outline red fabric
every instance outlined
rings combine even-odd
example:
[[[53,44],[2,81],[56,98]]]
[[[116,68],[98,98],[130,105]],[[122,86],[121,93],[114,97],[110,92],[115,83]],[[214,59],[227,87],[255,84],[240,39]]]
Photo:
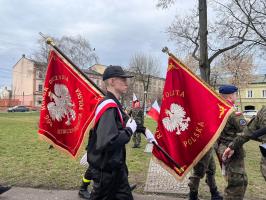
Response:
[[[231,106],[217,96],[218,95],[203,84],[200,80],[173,57],[169,57],[168,64],[168,71],[166,77],[160,114],[159,117],[157,130],[155,134],[158,143],[184,170],[184,172],[179,171],[175,168],[176,166],[156,148],[153,148],[153,154],[158,160],[162,161],[163,166],[166,166],[178,178],[183,177],[207,151],[216,140],[224,126],[229,114],[232,112]]]
[[[135,100],[137,101],[133,101],[132,104],[132,108],[140,108],[140,104],[139,100]]]
[[[99,119],[100,119],[102,115],[107,109],[112,108],[117,108],[117,109],[121,123],[122,123],[123,127],[125,126],[123,118],[121,113],[119,109],[117,104],[113,101],[114,102],[109,102],[107,103],[98,110],[99,106],[98,107],[96,110],[94,124],[97,124]],[[101,103],[102,104],[104,101]]]
[[[95,88],[81,75],[76,70],[73,66],[63,59],[59,53],[51,49],[44,87],[43,100],[40,114],[39,133],[46,138],[52,143],[69,153],[75,158],[83,140],[86,130],[93,120],[96,106],[102,98],[102,94]]]
[[[147,114],[148,115],[157,122],[158,122],[160,112],[159,114],[159,111],[155,108],[153,107],[152,106]]]

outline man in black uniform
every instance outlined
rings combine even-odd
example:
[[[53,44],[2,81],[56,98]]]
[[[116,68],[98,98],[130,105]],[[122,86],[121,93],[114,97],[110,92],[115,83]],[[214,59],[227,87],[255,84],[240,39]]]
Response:
[[[90,198],[92,200],[133,200],[133,198],[128,181],[128,172],[125,160],[126,160],[126,153],[125,144],[129,142],[132,135],[137,130],[137,125],[135,121],[127,116],[123,111],[122,106],[118,100],[122,94],[126,93],[128,87],[127,78],[131,78],[132,76],[126,74],[120,66],[108,66],[103,75],[103,80],[106,84],[107,94],[97,107],[95,115],[95,124],[93,133],[90,135],[88,147],[88,160],[91,170],[93,183],[93,187]]]

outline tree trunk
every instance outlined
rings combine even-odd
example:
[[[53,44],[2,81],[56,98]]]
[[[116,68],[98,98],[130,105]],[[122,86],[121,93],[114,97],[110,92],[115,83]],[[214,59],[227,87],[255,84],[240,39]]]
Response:
[[[208,83],[210,82],[210,65],[208,59],[208,52],[207,33],[208,35],[207,26],[207,4],[206,0],[199,0],[199,27],[200,45],[200,63],[199,61],[200,72],[201,78]]]

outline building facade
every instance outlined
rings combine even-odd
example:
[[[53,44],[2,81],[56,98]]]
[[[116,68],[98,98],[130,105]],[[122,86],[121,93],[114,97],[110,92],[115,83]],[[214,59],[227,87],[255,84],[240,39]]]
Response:
[[[239,90],[239,105],[242,111],[247,110],[258,110],[264,105],[266,105],[266,74],[264,75],[257,75],[255,78],[255,80],[248,84],[247,87],[243,88]]]
[[[26,58],[24,54],[21,59],[14,65],[13,70],[12,91],[12,95],[11,99],[19,105],[23,105],[38,109],[41,106],[42,100],[43,87],[47,64],[37,62],[31,59]],[[144,90],[143,82],[134,78],[130,79],[129,88],[128,92],[121,101],[125,107],[131,107],[132,103],[133,93],[135,93],[140,102],[142,107],[144,103],[144,98],[146,94],[146,106],[148,109],[155,100],[161,103],[162,94],[165,81],[165,79],[160,77],[150,76],[149,86],[147,91]],[[247,85],[246,87],[239,90],[239,100],[237,103],[240,110],[258,110],[264,105],[266,105],[266,75],[256,75],[255,80]],[[104,83],[102,80],[102,75],[106,67],[105,65],[96,64],[86,69],[82,70],[99,88],[105,91]],[[5,96],[9,93],[5,92],[5,94],[0,94]]]
[[[8,86],[4,87],[0,90],[0,99],[10,99],[11,97],[11,90],[10,90],[6,87]]]
[[[40,63],[30,59],[26,58],[25,55],[22,55],[22,58],[13,66],[12,77],[13,78],[12,83],[12,99],[16,99],[18,100],[20,105],[23,105],[28,106],[33,108],[38,107],[40,107],[42,102],[42,96],[44,79],[46,67],[46,63]]]
[[[143,82],[134,78],[128,79],[130,80],[129,87],[127,94],[123,96],[122,103],[125,107],[129,107],[133,104],[132,103],[133,94],[134,92],[140,102],[141,106],[143,106],[144,102],[144,97],[146,93],[146,106],[148,109],[155,100],[156,100],[160,103],[161,102],[163,87],[164,87],[165,79],[160,77],[150,76],[149,85],[149,86],[146,92],[144,88]],[[106,67],[105,65],[96,64],[92,66],[89,69],[84,71],[88,76],[90,78],[102,89],[105,91],[104,83],[102,80],[102,75]],[[133,72],[132,75],[134,75]]]
[[[37,62],[31,59],[26,58],[24,54],[21,59],[14,65],[13,69],[12,92],[12,99],[16,99],[19,105],[23,105],[31,107],[36,109],[40,108],[42,102],[42,98],[43,88],[46,70],[47,64]],[[144,101],[144,97],[146,93],[146,106],[150,107],[154,100],[161,101],[163,88],[165,79],[157,77],[151,76],[148,90],[146,92],[144,89],[143,83],[135,79],[134,78],[130,79],[129,87],[129,91],[122,100],[123,106],[131,106],[132,102],[133,93],[135,93],[137,97],[143,106]],[[106,67],[105,65],[95,64],[87,69],[83,69],[83,71],[98,87],[104,91],[106,91],[104,84],[102,80],[102,75]]]

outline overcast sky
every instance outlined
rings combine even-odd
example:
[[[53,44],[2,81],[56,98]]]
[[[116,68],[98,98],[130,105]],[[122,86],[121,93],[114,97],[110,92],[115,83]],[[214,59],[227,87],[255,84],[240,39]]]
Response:
[[[10,86],[12,81],[11,72],[13,65],[21,58],[22,54],[30,55],[37,47],[37,41],[40,37],[39,32],[59,38],[65,35],[70,36],[74,36],[79,34],[87,39],[90,43],[92,47],[96,49],[96,53],[99,57],[100,64],[109,65],[111,64],[116,65],[128,66],[130,58],[134,53],[142,52],[149,53],[158,57],[161,61],[163,74],[166,70],[167,56],[161,52],[162,47],[167,46],[171,48],[174,45],[168,41],[168,37],[165,30],[172,22],[176,13],[187,13],[195,4],[195,0],[179,0],[179,3],[170,9],[164,10],[156,8],[156,0],[128,0],[124,1],[118,0],[99,0],[95,1],[81,0],[45,0],[41,1],[31,0],[0,0],[0,23],[1,27],[0,32],[0,87],[6,85]]]

